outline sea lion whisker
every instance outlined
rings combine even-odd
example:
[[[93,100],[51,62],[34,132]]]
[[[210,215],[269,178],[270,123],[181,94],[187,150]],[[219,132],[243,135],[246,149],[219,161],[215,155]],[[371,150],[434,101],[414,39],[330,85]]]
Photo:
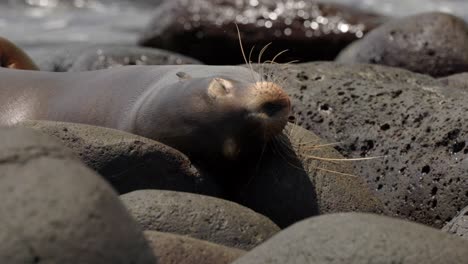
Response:
[[[314,149],[326,147],[330,146],[334,146],[342,144],[342,142],[336,142],[334,143],[318,144],[309,143],[311,144],[303,143],[301,144],[305,147],[303,148],[310,149]]]
[[[345,173],[340,172],[332,170],[330,170],[323,168],[315,166],[310,166],[311,168],[323,171],[332,173],[343,176],[350,176],[356,178],[358,178],[358,176],[356,175]]]
[[[261,65],[261,59],[263,54],[266,50],[272,43],[273,42],[270,42],[264,46],[261,50],[258,57],[258,64]],[[260,73],[259,73],[262,78],[262,81],[264,81],[263,76],[264,78],[264,68],[262,67],[260,67]]]
[[[307,158],[319,160],[326,161],[356,161],[371,160],[380,158],[384,158],[385,156],[366,157],[364,158],[327,158],[310,155],[306,155]]]
[[[254,44],[250,50],[248,59],[249,63],[251,63],[251,59],[254,48],[255,50],[255,46]]]
[[[288,49],[286,49],[282,51],[275,55],[272,60],[271,64],[274,63],[277,58],[282,54],[288,51]]]
[[[254,73],[253,67],[251,63],[247,61],[246,54],[245,54],[241,38],[240,30],[237,24],[238,23],[234,23],[236,27],[239,41],[239,43],[242,55],[246,64],[248,65],[251,71],[252,82],[253,81],[255,83],[257,81],[253,73]]]
[[[284,154],[289,155],[286,151],[290,151],[293,155],[295,154],[294,150],[289,146],[284,143],[285,142],[281,143],[282,142],[278,140],[277,142],[272,141],[273,145],[273,146],[276,150],[279,156],[288,164],[292,167],[299,170],[303,170],[303,168],[298,166],[298,165],[291,163],[288,159]],[[284,144],[282,147],[281,144]],[[284,150],[284,153],[281,151]],[[276,144],[280,144],[279,146]]]

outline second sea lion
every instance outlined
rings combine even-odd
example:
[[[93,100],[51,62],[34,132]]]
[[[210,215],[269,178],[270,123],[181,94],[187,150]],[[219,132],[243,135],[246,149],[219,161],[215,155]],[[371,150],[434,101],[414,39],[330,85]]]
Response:
[[[18,47],[13,43],[7,39],[0,37],[0,67],[15,69],[28,70],[40,70],[33,61],[23,50]]]

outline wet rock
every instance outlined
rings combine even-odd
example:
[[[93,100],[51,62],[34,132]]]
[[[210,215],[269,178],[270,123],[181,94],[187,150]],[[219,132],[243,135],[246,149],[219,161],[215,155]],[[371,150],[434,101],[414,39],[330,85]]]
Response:
[[[271,41],[272,44],[262,58],[271,59],[283,50],[288,49],[287,53],[281,55],[277,60],[284,62],[295,60],[305,61],[334,59],[340,50],[353,41],[362,37],[366,32],[380,24],[384,19],[377,15],[356,10],[348,6],[329,3],[313,3],[309,1],[289,0],[276,1],[270,0],[251,1],[247,0],[238,1],[234,0],[223,1],[199,0],[168,1],[156,10],[153,21],[149,24],[138,42],[142,45],[170,50],[196,58],[208,64],[239,64],[244,62],[239,45],[239,37],[234,23],[238,23],[247,57],[251,48],[257,47],[253,55],[259,54],[261,49]]]
[[[468,43],[468,26],[463,20],[452,15],[438,12],[420,14],[395,20],[385,24],[377,28],[368,34],[361,40],[351,45],[340,54],[336,60],[339,62],[352,63],[365,63],[378,64],[404,68],[414,72],[422,73],[437,77],[450,75],[450,74],[468,71],[468,49],[465,44]]]
[[[268,145],[257,165],[252,167],[250,179],[240,190],[240,194],[236,201],[250,208],[267,216],[280,226],[284,227],[311,216],[336,212],[344,212],[355,211],[381,213],[385,209],[382,204],[353,170],[352,161],[347,161],[326,142],[311,132],[290,123],[285,130],[285,136]],[[360,161],[366,164],[370,161]]]
[[[69,71],[75,72],[80,71],[87,71],[103,69],[128,65],[166,65],[189,64],[202,64],[194,59],[178,54],[172,52],[159,49],[137,47],[131,46],[103,44],[75,44],[55,49],[45,49],[40,53],[36,52],[35,56],[35,60],[38,64],[41,70],[46,71],[64,72]]]
[[[19,263],[145,263],[152,264],[156,261],[144,237],[135,221],[129,215],[110,186],[96,174],[86,167],[68,150],[55,140],[30,129],[20,128],[0,128],[0,196],[1,200],[0,209],[0,263]]]
[[[215,195],[219,193],[216,185],[208,178],[200,174],[185,155],[174,149],[158,142],[143,137],[112,129],[81,124],[47,121],[26,121],[17,125],[35,129],[60,139],[63,144],[68,147],[90,167],[103,176],[120,194],[135,190],[152,188],[159,189],[169,189],[190,192],[197,192]]]
[[[249,209],[232,202],[211,197],[194,194],[179,192],[156,190],[141,190],[122,195],[121,199],[131,213],[137,220],[144,230],[151,230],[185,235],[223,245],[243,249],[250,249],[264,241],[279,231],[279,228],[267,218]]]
[[[341,263],[400,263],[404,264],[429,263],[464,263],[468,257],[468,242],[423,225],[381,216],[369,214],[349,213],[343,213],[314,217],[300,222],[282,231],[266,242],[232,263],[239,264],[254,263],[258,264],[267,263],[271,264],[278,263],[332,263],[336,264]]]
[[[233,248],[226,247],[205,241],[184,236],[153,231],[145,231],[144,233],[146,238],[149,242],[154,251],[155,256],[158,258],[158,264],[169,264],[173,263],[184,264],[200,263],[207,264],[226,264],[230,263],[245,253],[245,251]]]
[[[362,176],[373,191],[393,215],[440,228],[468,203],[467,153],[466,143],[468,136],[467,97],[447,96],[442,93],[447,88],[440,85],[439,81],[426,75],[416,74],[405,70],[375,65],[345,65],[334,63],[310,63],[291,66],[286,70],[273,70],[279,79],[288,78],[284,87],[291,98],[298,124],[316,133],[327,141],[341,143],[335,146],[346,158],[380,157],[369,161],[354,163],[356,175]]]
[[[461,237],[465,239],[468,239],[468,207],[465,207],[459,214],[448,223],[444,226],[442,230],[452,234],[454,234]]]

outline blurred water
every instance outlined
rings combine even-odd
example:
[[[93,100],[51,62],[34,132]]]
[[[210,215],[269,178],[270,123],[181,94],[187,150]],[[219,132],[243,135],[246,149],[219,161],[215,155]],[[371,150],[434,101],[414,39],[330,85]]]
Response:
[[[43,47],[60,46],[67,43],[86,42],[120,44],[134,44],[139,34],[150,20],[154,7],[159,0],[0,0],[0,35],[11,39],[29,52],[39,52]],[[390,16],[403,16],[420,12],[437,10],[456,14],[468,20],[468,0],[322,0],[322,2],[336,2],[346,4],[366,10],[370,10]]]
[[[58,46],[68,43],[84,42],[118,44],[135,44],[137,37],[151,18],[151,9],[138,8],[122,2],[117,4],[94,1],[77,1],[39,0],[28,0],[35,5],[25,5],[25,1],[15,0],[10,0],[9,3],[0,4],[0,35],[8,38],[27,50],[33,52],[42,47]]]
[[[346,4],[365,10],[368,10],[391,16],[405,16],[423,12],[436,11],[440,11],[454,14],[468,20],[468,0],[324,0],[330,2],[334,2]]]

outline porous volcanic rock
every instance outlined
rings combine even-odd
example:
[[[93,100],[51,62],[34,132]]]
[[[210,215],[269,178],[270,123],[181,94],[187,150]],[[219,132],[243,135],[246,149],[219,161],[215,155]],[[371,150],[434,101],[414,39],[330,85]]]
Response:
[[[129,263],[154,264],[156,260],[137,224],[127,212],[110,186],[100,177],[88,168],[57,140],[30,129],[22,128],[0,128],[0,196],[1,200],[0,207],[0,263],[18,264],[23,263]]]
[[[173,234],[154,231],[145,231],[144,234],[150,245],[154,251],[155,256],[158,258],[158,264],[192,264],[196,263],[211,264],[226,264],[230,263],[245,253],[245,251],[216,244],[210,242],[192,238],[187,236]]]
[[[243,249],[250,249],[264,241],[279,231],[279,228],[269,219],[247,208],[232,202],[212,197],[188,193],[157,190],[141,190],[122,195],[121,199],[131,213],[137,220],[144,230],[151,230],[185,235],[223,245]]]
[[[208,64],[239,64],[244,62],[239,45],[239,37],[234,23],[238,23],[247,57],[251,48],[257,48],[253,53],[255,59],[265,45],[272,43],[262,58],[271,59],[283,50],[289,49],[277,59],[284,62],[294,60],[306,61],[315,60],[330,60],[335,58],[339,51],[350,43],[362,37],[366,32],[380,24],[385,19],[378,15],[357,10],[351,7],[332,3],[316,3],[311,1],[293,0],[261,0],[257,1],[245,0],[176,0],[167,2],[156,9],[154,17],[139,40],[140,45],[171,50],[200,60]]]
[[[468,203],[468,178],[465,173],[468,169],[466,141],[468,137],[468,97],[446,95],[446,88],[438,80],[426,75],[417,74],[401,69],[375,65],[346,65],[326,62],[292,65],[283,71],[275,65],[271,69],[278,79],[286,78],[284,88],[291,98],[297,124],[309,129],[328,141],[338,143],[335,147],[347,158],[357,158],[374,157],[372,160],[354,163],[356,175],[361,176],[393,215],[440,228]]]
[[[220,193],[216,185],[208,178],[199,173],[186,156],[174,149],[161,143],[139,136],[113,129],[82,124],[48,121],[32,121],[21,122],[17,126],[29,127],[60,139],[63,144],[68,147],[90,167],[96,171],[112,184],[119,193],[124,193],[140,189],[167,189],[216,195]]]
[[[419,224],[393,218],[369,214],[355,213],[341,213],[309,218],[294,225],[282,231],[264,243],[237,260],[232,264],[277,264],[289,263],[302,264],[344,264],[375,263],[390,264],[394,263],[409,264],[426,263],[430,264],[443,263],[464,263],[468,257],[468,242],[435,229]]]
[[[336,61],[346,63],[371,63],[404,68],[414,72],[422,73],[437,77],[468,71],[468,32],[468,26],[463,19],[449,14],[438,12],[433,12],[414,15],[389,22],[373,30],[362,39],[352,44],[338,55]]]

